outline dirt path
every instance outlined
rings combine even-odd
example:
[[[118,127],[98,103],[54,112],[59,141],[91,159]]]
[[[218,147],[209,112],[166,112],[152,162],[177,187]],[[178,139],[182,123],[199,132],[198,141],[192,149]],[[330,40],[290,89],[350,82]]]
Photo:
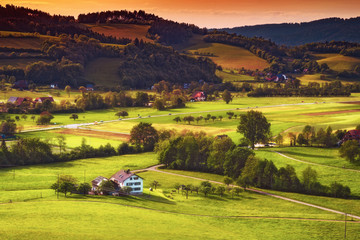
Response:
[[[269,196],[287,201],[311,207],[338,214],[354,218],[358,220],[360,220],[360,216],[349,214],[343,212],[328,208],[316,205],[285,197],[255,189],[249,188],[246,189],[246,190]],[[224,184],[221,182],[205,179],[179,174],[167,172],[159,170],[157,168],[163,165],[156,165],[142,170],[142,171],[146,170],[149,171],[153,171],[171,175],[189,178],[202,181],[208,181],[212,183],[219,184]],[[233,187],[239,187],[234,185],[229,185]]]
[[[356,172],[360,172],[360,170],[345,168],[341,167],[331,166],[323,164],[311,162],[303,160],[301,160],[291,157],[279,152],[275,151],[272,151],[280,155],[281,156],[282,156],[291,160],[299,162],[308,164],[313,165],[326,167],[331,168],[339,169],[343,170]]]

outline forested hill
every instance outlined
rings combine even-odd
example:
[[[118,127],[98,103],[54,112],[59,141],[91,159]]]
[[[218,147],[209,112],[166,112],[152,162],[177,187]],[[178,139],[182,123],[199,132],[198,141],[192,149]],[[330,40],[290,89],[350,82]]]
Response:
[[[249,37],[253,37],[255,36],[270,39],[274,42],[281,45],[282,44],[292,46],[315,42],[336,41],[343,41],[360,43],[360,16],[355,18],[346,19],[336,18],[329,18],[308,22],[298,23],[270,24],[250,26],[230,28],[218,29],[226,32],[240,34]]]

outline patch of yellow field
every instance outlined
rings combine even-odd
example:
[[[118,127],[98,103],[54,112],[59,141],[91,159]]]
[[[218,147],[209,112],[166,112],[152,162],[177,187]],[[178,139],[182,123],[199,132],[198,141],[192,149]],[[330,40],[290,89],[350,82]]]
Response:
[[[240,69],[243,67],[246,69],[254,70],[258,69],[261,70],[269,66],[269,65],[265,60],[258,57],[247,50],[243,48],[238,47],[219,43],[207,43],[203,42],[185,49],[184,50],[188,51],[194,55],[196,51],[200,54],[207,54],[209,53],[214,55],[213,57],[209,57],[217,64],[220,65],[224,68],[233,69]]]

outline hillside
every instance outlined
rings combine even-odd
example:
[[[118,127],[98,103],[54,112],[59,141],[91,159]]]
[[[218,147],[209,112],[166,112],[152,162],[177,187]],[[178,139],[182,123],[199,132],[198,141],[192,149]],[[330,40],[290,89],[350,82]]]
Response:
[[[316,62],[318,62],[320,66],[321,64],[326,63],[329,67],[330,69],[341,72],[342,71],[352,71],[354,70],[356,66],[360,66],[360,59],[358,58],[340,55],[341,54],[332,54],[328,53],[330,54],[315,54],[316,57],[321,58]]]
[[[219,43],[210,43],[202,42],[195,45],[185,49],[185,50],[194,55],[201,56],[206,56],[213,60],[217,64],[227,69],[239,69],[243,68],[253,70],[262,70],[270,65],[265,60],[258,57],[247,50],[243,48],[228,45]]]
[[[295,23],[271,24],[260,25],[229,28],[224,28],[219,30],[243,35],[249,37],[263,37],[271,40],[278,44],[282,44],[291,46],[300,45],[313,42],[338,41],[360,42],[360,17],[347,19],[333,18],[323,19],[309,22]]]

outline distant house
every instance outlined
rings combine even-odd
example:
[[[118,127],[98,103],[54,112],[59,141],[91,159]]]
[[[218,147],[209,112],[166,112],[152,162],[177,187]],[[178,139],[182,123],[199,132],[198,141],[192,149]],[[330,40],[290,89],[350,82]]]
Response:
[[[190,99],[192,101],[205,101],[207,97],[205,93],[201,91],[197,91],[193,93]]]
[[[108,181],[108,179],[104,177],[100,176],[98,177],[93,180],[92,180],[91,184],[92,182],[92,191],[97,191],[99,187],[103,181]]]
[[[42,103],[46,100],[49,100],[50,102],[54,102],[54,101],[53,97],[39,97],[35,99],[34,102],[35,103]]]
[[[119,188],[126,187],[131,187],[132,189],[133,190],[129,193],[132,194],[142,194],[143,190],[143,179],[135,174],[133,173],[128,169],[129,170],[121,170],[113,175],[111,176],[110,180],[116,183],[119,187]]]
[[[28,82],[25,80],[18,80],[20,81],[16,81],[13,86],[13,88],[22,89],[27,89],[28,87]]]
[[[340,140],[340,145],[345,142],[349,140],[355,140],[359,142],[360,145],[360,130],[349,130],[345,135],[341,141]]]

